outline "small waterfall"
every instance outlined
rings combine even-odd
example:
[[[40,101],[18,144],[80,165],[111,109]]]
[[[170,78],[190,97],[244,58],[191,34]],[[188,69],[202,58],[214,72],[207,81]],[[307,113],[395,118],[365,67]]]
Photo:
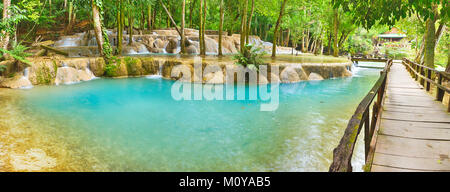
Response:
[[[159,67],[156,75],[149,75],[145,77],[148,79],[160,79],[162,78],[162,74],[163,64],[159,64]]]
[[[360,66],[359,68],[356,63],[353,63],[351,66],[351,71],[353,75],[353,77],[358,77],[359,75],[358,74],[360,70]]]
[[[25,68],[23,75],[20,80],[21,81],[23,81],[24,86],[20,87],[20,89],[29,89],[33,88],[33,86],[31,82],[29,80],[29,68],[31,67],[26,67],[28,68]]]
[[[138,49],[138,54],[150,54],[150,53],[146,46],[142,44],[141,43]]]

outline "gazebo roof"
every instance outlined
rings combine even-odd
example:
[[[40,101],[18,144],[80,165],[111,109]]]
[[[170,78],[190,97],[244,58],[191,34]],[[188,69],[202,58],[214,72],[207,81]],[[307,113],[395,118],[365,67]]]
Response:
[[[379,38],[402,38],[406,37],[406,34],[399,29],[395,27],[392,28],[392,29],[388,31],[383,33],[383,34],[378,35]]]

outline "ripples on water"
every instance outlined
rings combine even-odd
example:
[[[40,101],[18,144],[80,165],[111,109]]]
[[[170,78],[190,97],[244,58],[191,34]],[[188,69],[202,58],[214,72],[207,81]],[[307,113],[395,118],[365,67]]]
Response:
[[[0,121],[0,129],[10,126],[18,130],[24,129],[21,122],[35,135],[41,134],[41,140],[30,139],[27,145],[18,143],[22,151],[31,147],[45,149],[49,155],[57,159],[58,165],[49,171],[67,170],[72,171],[246,171],[327,171],[332,158],[332,151],[339,141],[349,119],[360,101],[370,89],[378,77],[380,70],[370,69],[359,69],[354,78],[345,78],[280,85],[280,104],[278,110],[273,112],[259,112],[261,101],[176,101],[172,99],[170,92],[173,82],[156,78],[103,79],[67,86],[39,86],[29,90],[13,90],[3,91],[2,95],[14,95],[7,110],[16,112],[2,115],[9,121]],[[354,170],[361,170],[364,158],[362,142],[356,148],[354,163]],[[9,142],[4,139],[0,139],[5,143]]]

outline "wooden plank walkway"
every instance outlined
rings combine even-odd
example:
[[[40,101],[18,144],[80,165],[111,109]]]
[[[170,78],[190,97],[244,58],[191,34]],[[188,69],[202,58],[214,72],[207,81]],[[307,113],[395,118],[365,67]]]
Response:
[[[389,73],[386,95],[378,137],[371,171],[375,172],[418,171],[450,171],[450,114],[446,112],[446,107],[431,96],[416,82],[411,77],[404,66],[399,62],[394,62]]]

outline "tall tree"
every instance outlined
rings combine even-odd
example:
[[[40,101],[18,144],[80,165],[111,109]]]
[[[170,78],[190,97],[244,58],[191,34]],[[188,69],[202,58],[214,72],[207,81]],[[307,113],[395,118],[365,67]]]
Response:
[[[223,0],[220,0],[220,17],[219,28],[219,32],[218,49],[218,55],[221,56],[223,55],[222,44],[223,38],[222,40],[223,36],[223,25],[224,15]]]
[[[240,44],[240,51],[243,53],[246,45],[247,23],[247,14],[248,4],[248,0],[244,0],[244,3],[242,7],[241,13],[241,27]]]
[[[11,0],[3,0],[3,20],[4,22],[10,18],[11,17],[10,12],[10,10]],[[2,48],[6,50],[8,47],[10,38],[10,34],[8,32],[4,31],[2,31],[3,37],[2,35],[2,40],[1,44]]]
[[[182,10],[181,27],[181,53],[185,54],[186,53],[185,44],[185,28],[184,30],[185,26],[185,12],[186,0],[182,0]]]
[[[116,51],[118,55],[120,55],[122,54],[123,46],[123,39],[124,21],[124,5],[123,1],[125,0],[119,0],[118,2],[117,21],[117,47]]]
[[[279,34],[278,35],[279,31],[278,31],[279,29],[281,20],[283,16],[285,7],[287,0],[283,0],[283,2],[280,9],[280,13],[275,27],[274,34],[272,50],[272,57],[276,57],[276,46],[277,48],[276,44],[277,38]]]
[[[134,29],[133,31],[134,25],[134,16],[133,7],[131,3],[133,2],[129,2],[130,4],[129,3],[128,14],[128,28],[129,40],[128,44],[131,45],[133,42],[133,37]]]
[[[147,9],[147,20],[148,30],[150,30],[151,32],[152,28],[152,5],[149,3],[148,2]]]
[[[104,26],[103,25],[103,15],[102,17],[103,9],[103,4],[102,0],[91,0],[94,30],[97,42],[100,55],[104,58],[106,63],[109,63],[111,59],[112,48],[111,48],[106,30]]]
[[[248,20],[247,28],[246,29],[246,44],[250,43],[249,42],[249,37],[251,29],[252,22],[254,11],[255,4],[255,0],[252,0],[252,5],[249,19]]]
[[[333,24],[333,55],[334,57],[338,57],[339,51],[338,44],[338,40],[339,22],[339,17],[338,8],[334,8],[333,11],[333,15],[334,19]]]

